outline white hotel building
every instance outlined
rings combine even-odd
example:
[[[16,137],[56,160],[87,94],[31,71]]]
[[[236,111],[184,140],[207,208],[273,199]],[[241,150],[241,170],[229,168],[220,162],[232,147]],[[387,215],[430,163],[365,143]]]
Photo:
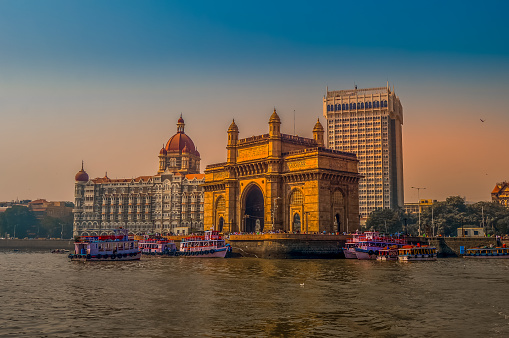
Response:
[[[343,90],[327,92],[323,99],[323,115],[327,120],[326,145],[331,149],[355,153],[359,160],[359,172],[363,177],[359,183],[359,201],[361,222],[365,221],[369,214],[374,210],[382,208],[404,207],[402,144],[403,109],[400,100],[387,83],[387,87]]]
[[[168,140],[166,144],[159,152],[159,167],[156,175],[133,178],[112,179],[106,176],[90,179],[83,168],[75,175],[75,199],[73,235],[105,235],[110,234],[112,229],[120,227],[127,228],[131,234],[141,234],[157,232],[165,235],[172,234],[183,234],[203,230],[203,209],[204,195],[203,190],[204,174],[200,174],[200,154],[191,139],[184,132],[184,121],[181,116],[177,124],[177,133]]]

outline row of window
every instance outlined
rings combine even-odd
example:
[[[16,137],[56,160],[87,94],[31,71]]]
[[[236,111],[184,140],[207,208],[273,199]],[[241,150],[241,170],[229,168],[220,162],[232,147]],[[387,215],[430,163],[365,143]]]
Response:
[[[357,109],[369,109],[374,108],[387,107],[387,100],[383,100],[385,101],[377,101],[369,102],[351,103],[335,104],[327,105],[327,112],[334,111],[354,110]]]

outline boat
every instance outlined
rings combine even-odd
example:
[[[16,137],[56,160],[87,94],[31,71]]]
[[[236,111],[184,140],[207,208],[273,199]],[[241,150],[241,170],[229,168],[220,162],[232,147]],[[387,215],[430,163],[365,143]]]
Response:
[[[69,254],[70,261],[124,261],[139,260],[141,256],[138,246],[138,242],[132,238],[129,238],[128,231],[127,229],[119,228],[113,230],[114,234],[112,235],[98,236],[81,236],[76,238],[75,243],[75,249],[74,254]]]
[[[176,245],[173,240],[169,240],[163,237],[159,236],[152,236],[148,235],[143,239],[138,242],[139,249],[143,255],[158,256],[166,257],[170,256],[174,256],[177,250]]]
[[[227,244],[225,244],[225,241],[218,231],[209,230],[205,232],[204,236],[194,235],[183,238],[180,243],[180,250],[176,252],[176,256],[206,258],[224,258],[227,253],[231,251],[231,247]]]
[[[464,247],[460,247],[460,254],[462,254],[464,258],[509,258],[509,247],[508,249],[505,244],[501,247],[486,247],[488,246],[481,247],[477,247],[469,248],[465,250]]]
[[[379,250],[379,254],[376,258],[377,260],[386,261],[394,261],[398,260],[399,247],[396,244],[395,246],[387,247],[383,249]]]
[[[351,240],[347,241],[342,249],[345,257],[347,259],[357,259],[355,249],[358,245],[358,243],[364,239],[365,239],[365,235],[361,233],[355,232],[357,233],[353,234]]]
[[[431,246],[407,245],[398,249],[398,260],[403,261],[437,261],[437,251],[436,247]]]
[[[400,247],[406,244],[406,240],[403,238],[395,238],[390,236],[386,236],[377,232],[364,232],[365,237],[363,239],[358,241],[355,251],[357,259],[362,260],[375,260],[379,255],[381,250],[389,246],[396,246]]]

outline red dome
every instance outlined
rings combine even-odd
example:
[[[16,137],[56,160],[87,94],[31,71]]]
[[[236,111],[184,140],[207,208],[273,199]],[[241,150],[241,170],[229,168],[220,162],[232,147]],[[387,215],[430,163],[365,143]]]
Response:
[[[88,182],[89,178],[88,174],[82,169],[75,175],[75,181],[86,182]]]
[[[167,153],[166,149],[165,148],[164,146],[160,151],[160,155],[166,155]]]
[[[193,142],[189,136],[188,136],[184,133],[178,133],[176,134],[170,138],[165,147],[166,152],[183,152],[184,148],[188,148],[185,151],[191,153],[196,155],[196,150]]]

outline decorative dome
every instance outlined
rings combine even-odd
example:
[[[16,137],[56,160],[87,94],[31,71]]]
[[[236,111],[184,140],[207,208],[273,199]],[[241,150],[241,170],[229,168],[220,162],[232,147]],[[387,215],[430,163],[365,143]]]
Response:
[[[83,166],[83,160],[82,162],[82,167],[80,171],[75,175],[75,181],[84,182],[88,182],[89,178],[88,174],[84,171]]]
[[[237,132],[237,134],[239,130],[236,124],[235,123],[234,118],[231,124],[228,129],[228,132]]]
[[[324,129],[318,118],[316,123],[313,129],[313,132],[319,131],[323,132],[324,130]]]
[[[162,155],[167,155],[167,152],[165,148],[164,143],[162,148],[163,149],[161,149],[159,154]]]
[[[184,151],[184,148],[187,148],[185,152],[199,156],[199,154],[196,150],[194,143],[189,136],[185,134],[184,129],[185,123],[184,125],[184,120],[180,117],[177,124],[177,133],[170,138],[166,144],[164,148],[168,153],[176,153],[176,152],[180,153]]]
[[[274,108],[273,114],[271,116],[269,120],[269,123],[281,123],[280,119],[277,113],[276,114],[276,109]]]
[[[189,153],[189,148],[188,150],[187,144],[185,144],[183,149],[182,150],[183,153]]]

